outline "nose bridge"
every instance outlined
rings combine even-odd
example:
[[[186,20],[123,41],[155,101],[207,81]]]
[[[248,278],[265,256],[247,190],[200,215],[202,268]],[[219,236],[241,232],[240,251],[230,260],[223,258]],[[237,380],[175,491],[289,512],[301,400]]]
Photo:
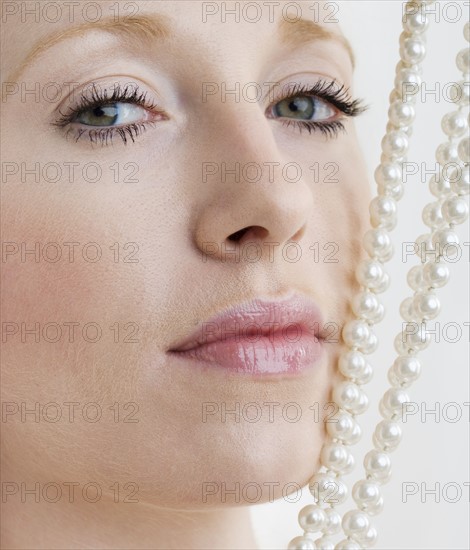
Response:
[[[295,240],[301,236],[312,206],[312,195],[301,174],[295,180],[286,178],[285,167],[288,163],[276,140],[272,127],[275,122],[267,119],[260,105],[249,103],[222,103],[211,109],[211,119],[201,131],[203,135],[200,145],[202,164],[202,190],[198,200],[198,211],[195,232],[195,241],[202,250],[208,242],[214,245],[213,250],[221,250],[230,241],[241,245],[249,241],[271,241],[281,245],[290,240]]]
[[[270,122],[264,114],[265,106],[259,102],[248,102],[242,97],[239,101],[234,98],[228,98],[207,111],[207,115],[212,119],[207,129],[207,138],[212,141],[212,148],[219,151],[219,158],[225,157],[242,162],[271,162],[279,160],[280,152],[270,126]],[[218,137],[214,142],[214,135]]]

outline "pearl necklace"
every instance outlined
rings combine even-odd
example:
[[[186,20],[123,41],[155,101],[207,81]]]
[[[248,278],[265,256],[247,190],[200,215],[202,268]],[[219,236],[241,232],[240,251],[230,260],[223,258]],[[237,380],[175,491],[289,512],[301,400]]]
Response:
[[[458,109],[444,116],[441,126],[448,139],[436,149],[436,159],[440,166],[440,174],[430,178],[429,189],[437,200],[424,206],[422,217],[430,232],[416,238],[416,251],[422,263],[408,270],[407,281],[414,293],[400,304],[400,314],[406,323],[393,342],[397,356],[388,373],[390,386],[380,401],[379,410],[383,419],[377,424],[372,438],[374,447],[364,456],[365,477],[354,484],[351,494],[357,506],[341,516],[335,508],[347,498],[347,487],[341,476],[354,470],[354,458],[348,447],[360,441],[361,429],[355,417],[367,410],[368,398],[362,387],[372,378],[373,370],[363,355],[375,352],[378,342],[371,326],[383,319],[386,310],[376,295],[387,290],[390,280],[383,264],[393,257],[393,247],[389,234],[397,223],[397,202],[403,196],[402,165],[405,161],[415,113],[414,107],[415,95],[405,92],[412,87],[416,91],[421,83],[421,64],[426,54],[425,33],[429,23],[426,8],[436,0],[409,0],[406,5],[400,42],[400,61],[396,68],[395,87],[391,94],[386,133],[382,141],[382,160],[375,172],[378,194],[371,202],[369,208],[372,228],[367,231],[362,244],[369,257],[359,263],[355,276],[362,288],[350,305],[356,318],[345,324],[341,335],[348,349],[339,358],[338,369],[344,378],[333,390],[332,398],[339,408],[334,418],[325,424],[328,436],[320,455],[322,470],[311,478],[309,488],[315,502],[300,509],[298,520],[304,534],[290,541],[288,550],[354,550],[373,546],[377,539],[377,532],[369,519],[384,509],[380,486],[389,480],[391,473],[390,452],[396,449],[401,439],[402,430],[399,423],[405,404],[411,401],[405,390],[419,377],[421,366],[416,354],[429,345],[430,339],[425,323],[439,315],[441,305],[434,291],[449,281],[449,268],[441,261],[446,253],[446,246],[458,245],[459,239],[453,228],[468,218],[468,205],[463,196],[469,193],[470,140],[468,133],[470,118],[464,112],[469,104],[469,89],[464,83],[470,79],[470,50],[466,47],[457,54],[456,63],[464,78],[459,83],[460,95],[454,99]],[[464,28],[465,39],[470,42],[470,25],[467,21]],[[331,536],[342,532],[344,539],[335,544]],[[315,541],[315,533],[322,533]]]

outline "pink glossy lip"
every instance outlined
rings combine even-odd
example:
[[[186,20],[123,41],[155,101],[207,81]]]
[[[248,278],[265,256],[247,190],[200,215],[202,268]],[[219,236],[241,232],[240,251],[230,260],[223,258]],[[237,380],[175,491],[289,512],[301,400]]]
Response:
[[[199,324],[194,332],[169,350],[171,355],[205,364],[210,364],[241,373],[260,375],[267,374],[297,373],[314,366],[323,353],[322,318],[319,308],[309,299],[295,294],[287,299],[272,301],[257,299],[231,308]]]

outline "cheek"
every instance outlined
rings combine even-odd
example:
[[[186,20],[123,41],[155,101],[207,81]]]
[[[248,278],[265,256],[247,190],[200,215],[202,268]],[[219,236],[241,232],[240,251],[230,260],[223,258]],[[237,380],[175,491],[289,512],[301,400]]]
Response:
[[[170,368],[161,354],[179,321],[188,316],[188,304],[204,303],[220,284],[227,267],[218,271],[196,258],[189,233],[190,203],[198,198],[180,196],[174,174],[160,177],[156,183],[142,173],[145,186],[117,189],[110,181],[94,187],[82,182],[71,188],[38,188],[14,186],[5,189],[4,240],[19,247],[3,265],[4,285],[11,290],[3,295],[2,314],[12,333],[5,344],[2,383],[7,400],[19,403],[58,403],[66,416],[66,402],[78,402],[77,422],[16,423],[5,427],[13,456],[40,455],[33,466],[25,457],[17,466],[31,476],[83,479],[92,470],[97,481],[110,485],[115,481],[137,483],[141,501],[180,506],[201,504],[203,489],[216,480],[206,496],[206,504],[216,506],[236,497],[223,493],[222,482],[226,489],[256,483],[264,487],[261,502],[270,499],[269,484],[275,482],[274,497],[282,497],[289,483],[303,486],[317,468],[320,449],[325,433],[323,421],[339,351],[337,344],[327,345],[324,359],[316,371],[298,380],[265,384],[227,378],[226,373],[214,372],[203,374],[183,368]],[[340,325],[349,313],[347,302],[354,284],[353,271],[360,251],[357,239],[363,231],[367,198],[359,157],[344,170],[338,157],[339,172],[336,183],[312,182],[315,201],[306,245],[318,246],[318,256],[303,254],[300,262],[283,262],[278,275],[308,292],[315,291],[328,320]],[[83,418],[84,405],[91,402],[100,404],[103,417],[96,423]],[[249,403],[256,403],[263,411],[260,420],[252,423]],[[30,251],[39,243],[39,262],[32,253],[22,261],[22,243]],[[39,341],[23,330],[39,324]],[[57,243],[62,255],[61,261],[52,262],[56,248],[46,243]],[[61,449],[60,457],[45,451],[51,445]],[[268,403],[277,403],[271,423]],[[238,409],[242,413],[239,422],[228,411]],[[212,413],[203,418],[203,408],[210,403]],[[56,342],[56,325],[63,331]],[[116,423],[116,408],[122,414]]]

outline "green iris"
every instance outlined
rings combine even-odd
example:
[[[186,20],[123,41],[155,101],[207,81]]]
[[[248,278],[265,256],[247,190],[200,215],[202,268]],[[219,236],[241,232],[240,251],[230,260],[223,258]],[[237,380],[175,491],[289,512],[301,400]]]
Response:
[[[83,124],[93,126],[113,126],[119,118],[119,113],[118,104],[109,104],[104,106],[100,106],[84,111],[77,117],[77,121]]]
[[[275,114],[281,117],[292,117],[305,120],[311,120],[315,112],[315,107],[311,97],[304,97],[300,96],[295,98],[290,98],[280,101],[275,107]]]

